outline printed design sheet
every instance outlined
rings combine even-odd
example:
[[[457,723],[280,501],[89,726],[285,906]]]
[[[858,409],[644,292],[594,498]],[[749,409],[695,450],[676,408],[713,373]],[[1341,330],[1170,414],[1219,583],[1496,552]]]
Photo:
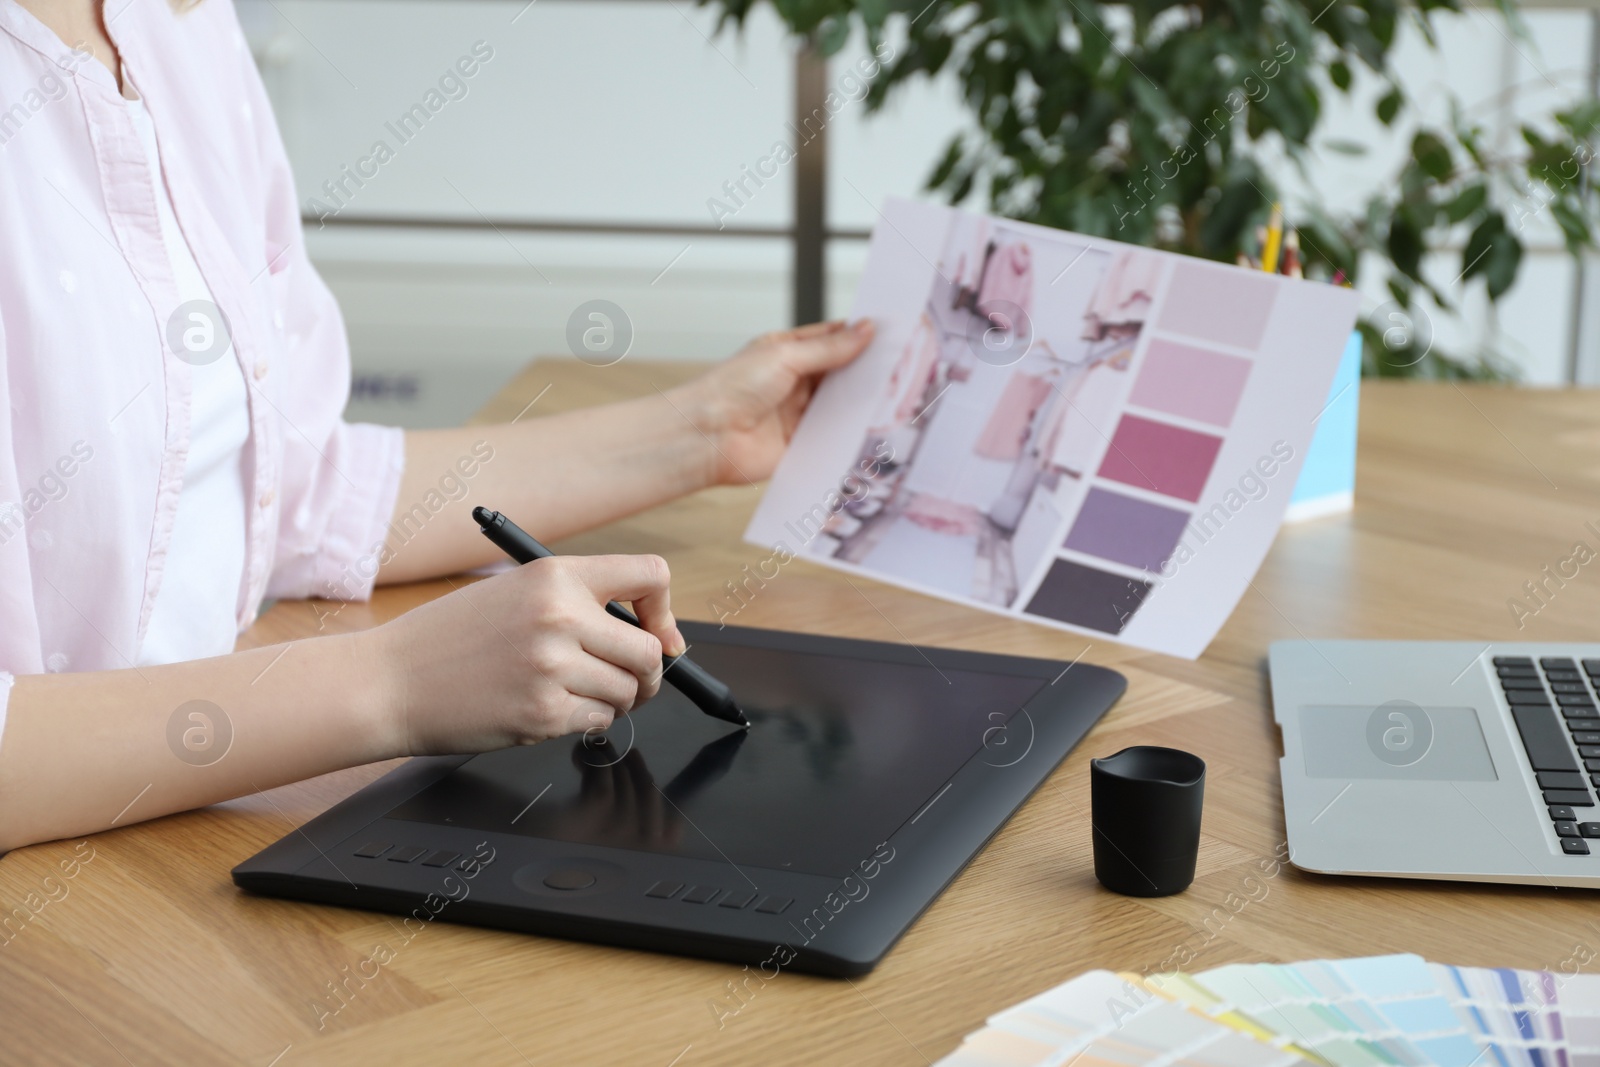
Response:
[[[878,336],[863,356],[822,383],[745,535],[753,543],[1007,615],[1190,658],[1201,654],[1247,588],[1280,523],[1358,308],[1355,292],[926,204],[890,200],[876,228],[852,315],[874,319]]]

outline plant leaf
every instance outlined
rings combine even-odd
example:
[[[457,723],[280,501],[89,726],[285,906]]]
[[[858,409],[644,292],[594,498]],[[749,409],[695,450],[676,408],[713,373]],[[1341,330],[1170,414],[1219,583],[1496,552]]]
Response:
[[[1505,220],[1503,214],[1497,210],[1493,210],[1483,219],[1470,235],[1462,254],[1462,263],[1461,280],[1466,281],[1487,268],[1486,262],[1496,236],[1505,232]]]
[[[817,46],[822,56],[832,56],[838,53],[849,39],[850,23],[846,15],[834,15],[826,18],[820,23],[817,33]]]
[[[1553,214],[1563,233],[1564,240],[1569,251],[1576,254],[1592,242],[1592,229],[1588,219],[1570,204],[1564,201],[1558,200],[1551,204]]]
[[[1420,264],[1424,246],[1421,230],[1404,214],[1397,214],[1391,220],[1388,233],[1387,250],[1397,269],[1410,278],[1420,279],[1421,268]]]
[[[1519,269],[1523,253],[1523,246],[1519,239],[1508,231],[1503,230],[1494,236],[1486,260],[1485,276],[1489,298],[1493,301],[1499,299],[1513,284]]]
[[[1246,176],[1241,176],[1228,183],[1204,219],[1200,229],[1200,242],[1205,251],[1215,257],[1231,255],[1238,247],[1243,230],[1252,213],[1262,206],[1263,195],[1256,183]]]
[[[1395,87],[1379,99],[1375,107],[1375,114],[1385,126],[1391,125],[1396,117],[1403,102],[1403,96],[1399,88]]]
[[[964,145],[962,137],[958,134],[950,142],[944,154],[927,180],[926,187],[929,191],[935,190],[945,185],[949,180],[964,153]]]
[[[1474,183],[1461,190],[1445,207],[1446,216],[1452,224],[1459,223],[1480,211],[1487,201],[1487,189],[1482,183]]]
[[[1442,182],[1448,180],[1453,170],[1453,163],[1449,149],[1437,135],[1427,131],[1421,131],[1415,135],[1412,145],[1412,157],[1424,174],[1437,181]]]

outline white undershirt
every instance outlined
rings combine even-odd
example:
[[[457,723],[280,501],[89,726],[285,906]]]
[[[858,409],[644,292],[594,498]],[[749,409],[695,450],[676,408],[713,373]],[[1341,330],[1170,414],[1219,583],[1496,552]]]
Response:
[[[246,486],[243,462],[249,431],[247,389],[236,355],[231,349],[198,367],[178,359],[167,359],[169,370],[190,375],[192,383],[188,452],[175,521],[158,594],[137,659],[140,665],[153,665],[231,653],[237,636],[237,616],[246,552]],[[151,168],[162,235],[181,302],[212,299],[178,223],[161,171],[154,127],[142,100],[130,100],[127,105]],[[162,322],[164,345],[167,324]]]

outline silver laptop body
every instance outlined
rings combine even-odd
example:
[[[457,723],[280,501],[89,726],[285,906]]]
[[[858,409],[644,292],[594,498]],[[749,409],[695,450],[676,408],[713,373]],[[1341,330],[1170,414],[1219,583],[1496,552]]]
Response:
[[[1600,751],[1600,718],[1590,666],[1600,678],[1600,644],[1567,644],[1298,640],[1275,642],[1268,653],[1274,717],[1280,728],[1284,754],[1280,766],[1290,860],[1301,869],[1322,873],[1600,887],[1600,816],[1592,774],[1600,776]]]

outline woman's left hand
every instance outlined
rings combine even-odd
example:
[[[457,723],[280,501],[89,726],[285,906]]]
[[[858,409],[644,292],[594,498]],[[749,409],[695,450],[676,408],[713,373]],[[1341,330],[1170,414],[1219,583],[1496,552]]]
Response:
[[[826,373],[850,362],[870,343],[874,330],[869,319],[848,326],[840,320],[761,335],[724,363],[677,391],[684,409],[715,449],[713,481],[717,484],[742,484],[764,480],[772,474],[819,382]]]

